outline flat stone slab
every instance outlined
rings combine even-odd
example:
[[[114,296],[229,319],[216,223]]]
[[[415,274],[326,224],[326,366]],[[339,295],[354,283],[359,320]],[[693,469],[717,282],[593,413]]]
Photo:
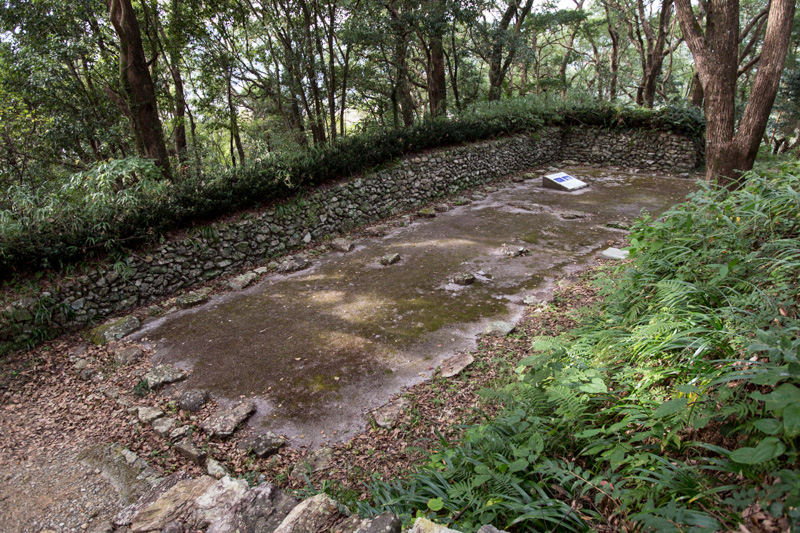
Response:
[[[393,254],[388,254],[381,257],[380,261],[381,265],[386,266],[394,264],[400,261],[401,257],[399,253],[391,253]]]
[[[174,383],[183,380],[187,375],[187,373],[180,369],[168,364],[160,364],[150,370],[143,378],[147,383],[150,389],[155,389],[167,384]]]
[[[209,417],[201,426],[211,437],[228,437],[235,431],[237,427],[256,411],[255,403],[251,401],[244,401],[232,407],[220,410]]]
[[[449,358],[442,362],[441,367],[441,376],[445,378],[453,377],[458,374],[467,367],[474,362],[474,357],[468,353],[460,353]]]
[[[260,458],[265,458],[275,454],[285,445],[286,441],[282,438],[272,432],[268,431],[262,434],[249,437],[240,442],[237,448],[253,454]]]
[[[509,334],[514,331],[515,327],[513,324],[503,321],[495,321],[490,323],[484,328],[483,335],[490,336],[496,336],[503,337]]]
[[[330,245],[333,250],[344,253],[350,252],[354,248],[354,244],[351,240],[343,238],[336,238],[331,241]]]
[[[180,455],[193,462],[201,466],[206,457],[206,452],[197,447],[191,440],[187,438],[175,445],[175,449]]]
[[[92,343],[99,345],[103,345],[109,342],[121,340],[123,338],[139,329],[141,324],[137,317],[131,315],[111,321],[90,330],[89,337]]]
[[[194,291],[178,296],[175,301],[176,306],[181,309],[186,309],[205,303],[208,299],[212,288],[204,288]]]
[[[144,424],[149,424],[159,418],[164,416],[163,410],[157,407],[139,407],[137,412],[137,416],[139,421]]]
[[[298,463],[292,468],[291,477],[294,479],[301,479],[310,472],[312,474],[325,468],[331,464],[333,460],[333,450],[330,448],[320,448]]]
[[[630,254],[628,250],[622,250],[614,247],[610,247],[599,254],[602,258],[616,260],[623,260],[628,258]]]
[[[176,425],[178,420],[170,417],[163,417],[155,420],[151,423],[151,426],[155,432],[155,433],[164,438],[168,437]]]
[[[248,272],[232,279],[228,282],[228,286],[233,290],[241,290],[249,286],[254,282],[255,282],[258,276],[255,272]]]
[[[380,407],[373,412],[373,417],[377,425],[384,428],[390,428],[394,426],[396,420],[404,411],[408,404],[408,400],[405,398],[399,398]]]
[[[116,350],[114,354],[115,362],[121,366],[126,366],[136,362],[142,357],[143,351],[141,347],[135,346],[129,346]]]

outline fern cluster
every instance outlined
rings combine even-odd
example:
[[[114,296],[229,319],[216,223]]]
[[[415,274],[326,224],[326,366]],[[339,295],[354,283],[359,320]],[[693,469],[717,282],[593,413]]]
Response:
[[[536,354],[520,361],[517,382],[490,396],[505,405],[503,416],[467,430],[461,442],[448,444],[406,482],[374,482],[372,502],[360,510],[370,514],[386,506],[407,517],[421,514],[464,531],[474,531],[487,522],[510,531],[586,531],[600,526],[660,531],[714,531],[736,529],[745,511],[758,505],[776,520],[800,529],[800,472],[798,468],[800,405],[800,166],[795,164],[773,172],[749,173],[746,187],[734,193],[706,186],[656,221],[645,217],[638,222],[631,237],[632,262],[603,277],[604,303],[601,311],[585,319],[580,328],[563,337],[536,340]]]

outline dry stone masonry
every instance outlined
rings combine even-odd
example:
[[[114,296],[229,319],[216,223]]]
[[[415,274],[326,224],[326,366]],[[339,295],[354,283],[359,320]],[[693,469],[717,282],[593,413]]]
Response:
[[[216,224],[196,231],[182,239],[161,244],[141,252],[132,252],[125,260],[62,279],[44,291],[6,303],[0,311],[0,342],[26,342],[45,331],[77,330],[91,323],[100,323],[107,317],[179,292],[195,285],[266,261],[299,247],[405,211],[414,210],[427,203],[523,170],[568,159],[579,163],[612,165],[675,172],[692,170],[701,162],[702,146],[696,139],[670,133],[571,128],[566,129],[550,128],[537,133],[445,149],[427,154],[408,157],[369,175],[310,192],[306,197],[254,215],[247,215],[237,222]],[[175,305],[185,308],[201,303],[209,293],[201,291],[181,296]],[[112,323],[101,333],[100,341],[116,340],[128,323]],[[288,273],[309,266],[288,261],[277,270]],[[243,289],[255,279],[234,278],[230,284]],[[335,247],[347,252],[349,245],[336,241]]]

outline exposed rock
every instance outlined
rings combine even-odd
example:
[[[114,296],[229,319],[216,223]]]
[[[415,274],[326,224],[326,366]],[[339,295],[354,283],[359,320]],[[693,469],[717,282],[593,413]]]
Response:
[[[396,420],[400,414],[404,411],[408,404],[408,400],[405,398],[399,398],[380,407],[373,412],[373,417],[377,425],[384,428],[389,428],[393,427]]]
[[[454,376],[460,373],[461,371],[474,362],[474,357],[468,353],[459,353],[443,361],[441,365],[441,377],[448,378]]]
[[[176,419],[169,417],[159,418],[153,421],[151,425],[155,433],[162,437],[166,438],[171,432],[174,428],[176,424]]]
[[[242,479],[235,479],[225,476],[212,485],[201,495],[197,499],[191,517],[190,522],[198,528],[211,532],[234,531],[229,528],[232,516],[235,511],[237,505],[242,499],[248,490],[248,483]]]
[[[178,426],[171,431],[169,435],[169,439],[173,441],[180,439],[185,436],[189,433],[189,426]]]
[[[229,473],[228,469],[221,463],[210,457],[206,460],[206,473],[216,479],[220,479],[230,474]]]
[[[267,267],[262,266],[257,268],[253,270],[253,272],[260,276],[263,275],[267,274],[269,272],[269,268]]]
[[[277,267],[277,272],[285,274],[290,273],[298,271],[303,270],[311,266],[311,263],[307,259],[300,257],[295,257],[295,258],[287,260],[282,263]]]
[[[142,424],[150,424],[154,421],[164,416],[163,410],[157,407],[151,407],[139,407],[137,416],[139,420]]]
[[[177,404],[180,409],[191,412],[198,412],[209,399],[209,394],[206,390],[200,389],[188,389],[181,393],[178,399]]]
[[[243,440],[237,447],[242,450],[252,453],[260,458],[265,458],[277,453],[280,448],[285,445],[285,440],[272,432],[268,431],[260,435],[251,436]]]
[[[178,296],[175,300],[175,303],[179,308],[184,309],[190,308],[202,304],[208,300],[211,289],[207,287]]]
[[[139,329],[140,325],[140,321],[133,315],[110,321],[89,331],[89,337],[91,342],[97,345],[102,345],[112,341],[117,341]]]
[[[324,493],[320,493],[311,498],[304,501],[295,507],[285,518],[275,531],[275,533],[313,533],[323,530],[332,518],[339,514],[336,502],[334,501]]]
[[[402,522],[397,516],[390,512],[386,512],[371,519],[364,519],[357,515],[354,515],[339,523],[331,530],[331,533],[401,533]]]
[[[511,333],[515,329],[514,325],[507,322],[501,321],[495,321],[488,324],[483,331],[483,335],[490,336],[505,336]]]
[[[457,530],[454,530],[441,525],[436,524],[424,518],[417,518],[412,528],[407,533],[461,533]]]
[[[491,525],[483,525],[478,531],[477,533],[509,533],[504,530],[500,530],[495,527]]]
[[[247,287],[253,283],[258,277],[255,272],[249,272],[236,277],[228,281],[228,286],[233,290],[241,290]]]
[[[467,286],[473,284],[476,280],[475,276],[470,273],[460,273],[455,275],[452,281],[455,284],[461,286]]]
[[[384,225],[378,225],[376,226],[371,226],[364,229],[365,234],[371,237],[383,237],[388,232],[388,228]]]
[[[486,196],[482,194],[477,193],[470,195],[470,199],[473,201],[478,201],[485,200],[486,198]]]
[[[307,474],[316,472],[327,467],[333,460],[333,450],[330,448],[320,448],[301,461],[300,461],[292,468],[291,477],[295,479],[302,479]]]
[[[559,217],[565,220],[574,220],[586,218],[588,216],[586,213],[575,211],[562,211],[557,213]]]
[[[401,257],[399,253],[388,254],[381,257],[380,261],[381,265],[386,266],[394,264],[400,261]]]
[[[182,517],[194,507],[196,499],[209,489],[208,488],[216,481],[209,476],[203,476],[199,478],[180,481],[164,493],[148,506],[140,510],[132,519],[130,523],[130,531],[135,532],[141,532],[160,531],[172,522]]]
[[[142,348],[137,346],[130,346],[116,350],[114,355],[116,363],[121,366],[126,366],[139,360],[143,354]]]
[[[350,252],[354,248],[354,244],[351,240],[343,238],[336,238],[331,241],[330,245],[333,250],[345,253]]]
[[[627,259],[630,253],[626,250],[622,250],[614,247],[611,247],[603,251],[600,255],[602,258],[616,260],[620,260]]]
[[[190,439],[185,439],[175,445],[175,448],[178,453],[189,460],[201,466],[206,456],[206,452],[195,446]]]
[[[501,248],[501,253],[508,257],[518,257],[525,256],[530,254],[529,250],[523,247],[514,247],[503,244]]]
[[[142,377],[147,382],[149,389],[155,389],[164,385],[176,382],[184,379],[188,375],[184,371],[167,364],[160,364],[153,368]]]
[[[253,401],[244,401],[231,408],[219,410],[210,417],[202,424],[202,428],[212,437],[225,437],[229,436],[234,432],[238,425],[245,421],[257,409]]]
[[[234,507],[228,519],[218,521],[215,526],[215,532],[273,532],[280,525],[290,512],[299,503],[296,499],[280,491],[268,483],[263,483],[246,492]]]
[[[436,214],[435,210],[431,208],[424,208],[426,209],[421,209],[417,212],[417,216],[420,218],[426,218],[428,219],[433,218],[437,215]]]
[[[433,207],[434,211],[438,213],[450,211],[450,206],[446,204],[438,204]]]
[[[189,480],[189,475],[185,472],[179,471],[163,479],[143,493],[140,498],[123,509],[113,518],[113,524],[119,527],[130,525],[134,518],[142,511],[147,508],[177,484],[182,481]]]

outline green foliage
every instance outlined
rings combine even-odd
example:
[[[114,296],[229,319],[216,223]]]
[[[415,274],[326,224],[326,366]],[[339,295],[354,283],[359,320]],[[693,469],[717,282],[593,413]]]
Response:
[[[713,531],[737,529],[743,510],[756,502],[775,517],[800,524],[800,483],[797,476],[800,427],[800,301],[800,164],[771,173],[749,173],[745,187],[733,193],[706,186],[656,221],[640,219],[631,237],[633,261],[604,276],[604,306],[567,337],[538,339],[533,346],[535,353],[518,363],[519,381],[501,390],[487,392],[487,398],[503,403],[503,414],[494,420],[468,429],[460,443],[448,444],[406,482],[373,482],[372,501],[359,509],[369,515],[387,507],[407,517],[418,513],[468,532],[488,523],[511,530],[586,531],[602,525],[618,529],[672,531]]]
[[[453,118],[422,122],[410,128],[349,136],[329,145],[271,155],[268,159],[211,175],[194,176],[173,184],[161,182],[153,163],[137,158],[105,161],[73,177],[56,192],[13,186],[0,217],[0,270],[8,275],[13,271],[53,267],[156,238],[165,231],[227,214],[238,209],[298,195],[302,190],[377,167],[405,154],[443,146],[467,143],[504,135],[535,131],[545,126],[593,126],[611,128],[665,129],[695,135],[702,135],[703,120],[691,110],[664,109],[659,111],[573,104],[557,107],[544,105],[532,99],[519,99],[481,105]]]

